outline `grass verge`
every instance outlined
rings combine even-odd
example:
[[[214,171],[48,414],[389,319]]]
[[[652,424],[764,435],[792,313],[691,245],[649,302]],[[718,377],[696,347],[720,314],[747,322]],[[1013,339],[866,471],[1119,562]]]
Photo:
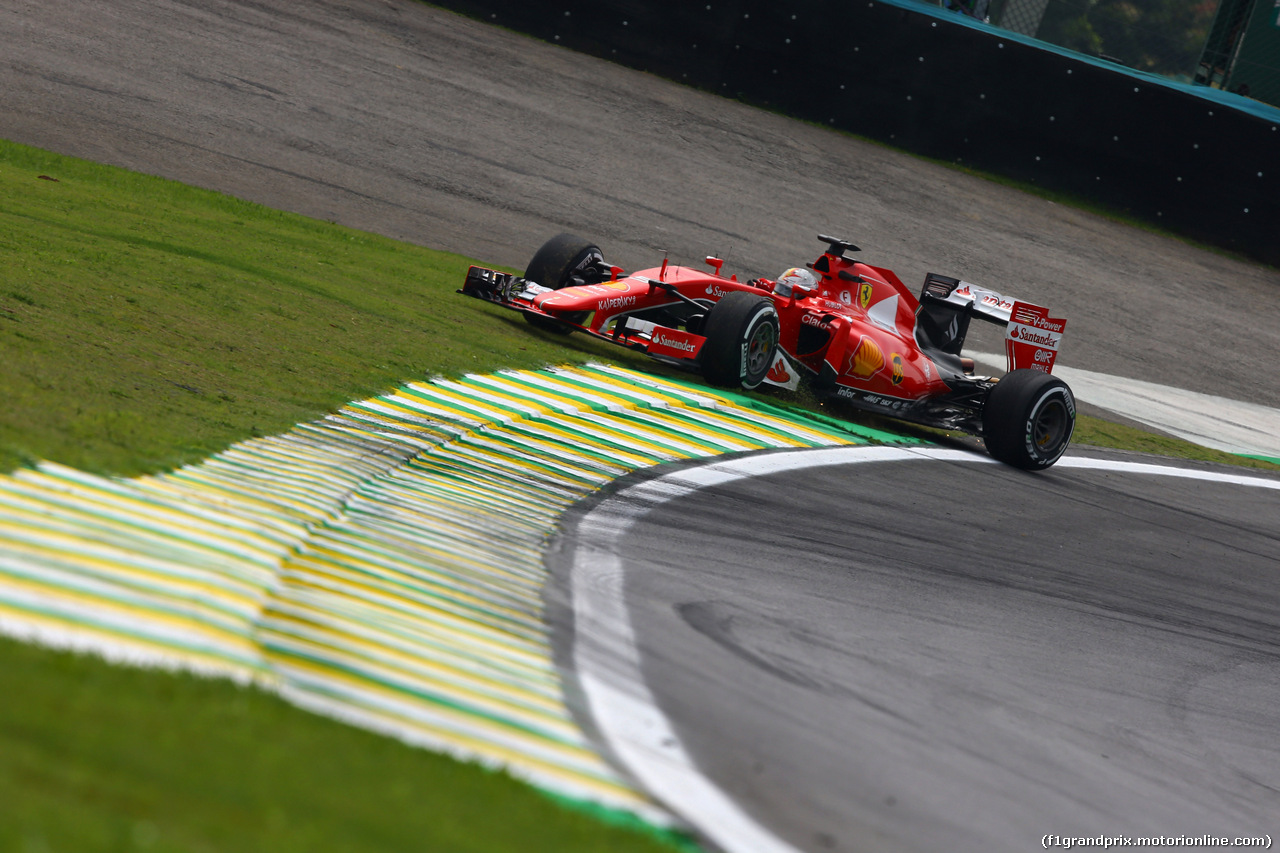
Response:
[[[612,826],[586,812],[562,807],[518,780],[299,710],[271,694],[216,679],[114,666],[92,657],[48,651],[7,639],[0,644],[0,769],[0,851],[225,851],[275,853],[326,851],[438,851],[450,853],[620,851],[639,853],[676,850],[675,840],[635,826]]]
[[[515,314],[456,295],[469,260],[263,207],[191,187],[0,141],[0,320],[0,472],[43,458],[85,470],[128,475],[179,467],[248,437],[272,434],[413,379],[608,358],[626,363],[634,356],[580,336],[568,339],[534,334]]]

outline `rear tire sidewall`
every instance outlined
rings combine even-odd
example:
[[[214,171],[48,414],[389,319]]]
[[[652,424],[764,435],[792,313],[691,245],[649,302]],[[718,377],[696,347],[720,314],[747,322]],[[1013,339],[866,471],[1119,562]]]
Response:
[[[721,299],[709,312],[703,331],[706,340],[700,354],[701,369],[705,378],[715,385],[753,390],[763,382],[776,357],[779,328],[777,311],[771,300],[766,297],[744,292],[734,292]]]
[[[1016,370],[1003,377],[990,392],[983,412],[984,436],[988,449],[993,458],[1024,470],[1038,470],[1050,467],[1062,456],[1070,442],[1076,419],[1076,405],[1069,387],[1060,379],[1035,370]]]
[[[596,244],[568,232],[553,237],[544,243],[529,262],[524,275],[525,280],[556,290],[570,285],[572,275],[594,261],[603,260],[602,252]],[[566,335],[576,330],[555,320],[535,314],[524,314],[525,318],[531,325],[543,330]],[[581,323],[586,317],[586,313],[565,316],[570,320]]]

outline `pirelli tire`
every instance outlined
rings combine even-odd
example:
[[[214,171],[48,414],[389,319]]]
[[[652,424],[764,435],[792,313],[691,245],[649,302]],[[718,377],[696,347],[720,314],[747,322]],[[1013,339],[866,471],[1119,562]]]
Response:
[[[557,290],[576,283],[574,278],[582,278],[582,273],[604,259],[600,248],[593,243],[570,233],[562,233],[545,242],[531,259],[525,271],[524,279]],[[525,319],[536,328],[555,333],[567,335],[574,331],[573,327],[539,315],[525,314]],[[567,315],[570,320],[580,323],[585,320],[586,314]]]
[[[726,387],[737,387],[752,391],[762,383],[776,358],[779,334],[779,320],[775,306],[767,297],[740,291],[728,294],[713,306],[707,316],[703,331],[706,340],[700,352],[700,364],[703,375],[711,383]]]
[[[1039,470],[1048,468],[1058,461],[1070,443],[1076,420],[1076,404],[1070,388],[1060,379],[1036,370],[1020,369],[1006,374],[989,392],[983,412],[983,435],[989,454],[997,460],[1024,470]]]

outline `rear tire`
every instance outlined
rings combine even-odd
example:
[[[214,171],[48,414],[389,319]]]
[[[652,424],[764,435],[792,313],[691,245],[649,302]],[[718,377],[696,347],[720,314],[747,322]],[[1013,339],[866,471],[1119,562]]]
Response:
[[[598,246],[573,234],[563,232],[547,241],[535,254],[529,263],[524,274],[524,279],[555,290],[579,283],[592,283],[584,278],[582,273],[603,260],[603,256]],[[572,333],[575,328],[539,315],[525,314],[525,319],[532,325],[542,330],[565,335]],[[586,313],[566,314],[566,319],[580,323],[587,317]]]
[[[983,412],[983,434],[990,455],[997,460],[1024,470],[1040,470],[1052,466],[1063,454],[1070,442],[1076,419],[1076,406],[1072,392],[1063,380],[1035,370],[1021,369],[1006,374],[989,393]]]
[[[761,384],[776,359],[779,331],[779,322],[776,309],[771,300],[759,295],[739,291],[728,294],[710,309],[703,331],[706,341],[700,353],[701,370],[706,379],[716,385],[753,390]]]

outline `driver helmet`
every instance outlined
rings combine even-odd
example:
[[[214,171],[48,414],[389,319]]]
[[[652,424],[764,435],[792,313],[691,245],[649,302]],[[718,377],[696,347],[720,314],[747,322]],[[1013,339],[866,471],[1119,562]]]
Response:
[[[816,291],[817,283],[813,274],[808,269],[792,267],[786,270],[776,280],[773,293],[783,297],[792,297],[794,288],[798,286],[809,291]]]

